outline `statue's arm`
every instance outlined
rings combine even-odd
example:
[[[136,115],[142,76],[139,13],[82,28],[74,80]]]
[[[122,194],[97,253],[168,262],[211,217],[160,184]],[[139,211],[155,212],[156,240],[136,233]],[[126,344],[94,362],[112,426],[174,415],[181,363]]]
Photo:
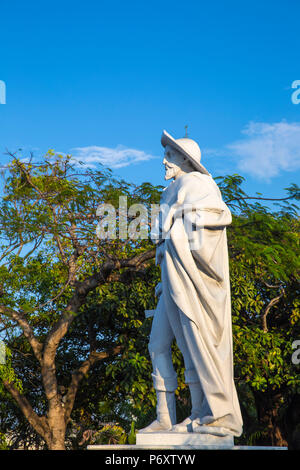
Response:
[[[231,212],[230,211],[224,203],[224,207],[220,208],[214,208],[196,207],[190,210],[184,210],[184,217],[187,223],[189,223],[197,227],[211,227],[216,228],[221,227],[225,227],[231,224],[232,220]],[[180,216],[179,212],[177,216]]]

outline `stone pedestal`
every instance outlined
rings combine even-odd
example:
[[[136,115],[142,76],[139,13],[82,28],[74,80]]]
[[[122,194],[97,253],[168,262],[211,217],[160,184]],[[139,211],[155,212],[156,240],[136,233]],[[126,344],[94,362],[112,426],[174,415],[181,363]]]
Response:
[[[90,445],[86,448],[89,450],[116,451],[121,451],[159,450],[163,451],[174,450],[225,450],[287,450],[287,447],[265,446],[235,446],[233,436],[222,434],[220,429],[218,435],[218,430],[214,429],[215,434],[202,433],[198,432],[191,433],[169,432],[137,433],[136,436],[136,445],[130,445],[125,444],[121,445]]]
[[[210,448],[220,449],[227,448],[233,448],[234,444],[233,436],[228,435],[224,436],[200,433],[191,433],[169,432],[156,432],[151,433],[137,433],[136,438],[136,445],[141,446],[172,446],[170,447],[177,446],[197,449]]]
[[[240,450],[252,451],[250,450],[259,451],[284,451],[289,449],[287,447],[265,446],[223,446],[219,447],[216,445],[160,445],[129,445],[125,444],[123,445],[91,445],[87,446],[87,450],[100,451],[120,452],[127,451],[140,451],[159,450],[163,451],[176,450],[208,450],[206,451],[215,450],[221,450],[228,451],[237,450],[242,451]]]

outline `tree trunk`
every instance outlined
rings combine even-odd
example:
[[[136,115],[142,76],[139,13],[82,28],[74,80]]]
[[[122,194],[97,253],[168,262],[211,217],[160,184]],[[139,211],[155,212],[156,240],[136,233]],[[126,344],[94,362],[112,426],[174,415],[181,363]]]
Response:
[[[295,394],[290,398],[288,408],[287,406],[286,412],[284,418],[286,432],[289,450],[300,450],[300,394]]]
[[[66,450],[65,445],[64,433],[62,430],[58,429],[56,430],[54,430],[54,431],[49,442],[47,444],[48,450]]]
[[[48,422],[51,434],[47,441],[47,445],[49,450],[65,450],[65,439],[66,427],[64,410],[59,402],[58,396],[55,400],[56,403],[51,403],[48,415]]]
[[[259,445],[287,446],[287,442],[284,436],[284,426],[282,420],[279,415],[280,408],[282,404],[282,396],[278,391],[277,393],[266,391],[267,392],[253,391],[254,394],[257,412],[258,419],[263,429],[263,435],[259,438],[258,438],[256,443]]]

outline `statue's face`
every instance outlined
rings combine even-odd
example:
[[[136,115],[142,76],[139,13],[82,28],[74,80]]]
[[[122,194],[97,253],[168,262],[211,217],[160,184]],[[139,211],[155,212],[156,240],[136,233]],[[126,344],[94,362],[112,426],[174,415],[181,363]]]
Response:
[[[163,163],[165,166],[165,180],[168,180],[173,178],[176,179],[182,172],[182,167],[184,163],[185,160],[183,156],[178,152],[168,145],[165,148],[165,152],[164,156]]]

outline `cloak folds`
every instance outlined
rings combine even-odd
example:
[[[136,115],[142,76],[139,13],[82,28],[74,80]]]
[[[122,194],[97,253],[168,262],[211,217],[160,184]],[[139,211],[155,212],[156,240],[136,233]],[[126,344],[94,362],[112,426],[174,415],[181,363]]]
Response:
[[[211,421],[225,417],[226,424],[239,436],[242,431],[242,420],[233,378],[233,362],[230,287],[226,228],[231,222],[231,213],[223,201],[218,187],[210,175],[205,175],[198,172],[191,172],[180,177],[171,183],[163,193],[161,201],[161,213],[156,232],[160,234],[161,242],[157,250],[157,261],[162,267],[162,289],[168,289],[171,297],[178,308],[197,328],[193,341],[195,346],[191,352],[195,358],[195,367],[207,402],[211,411]],[[187,339],[187,343],[191,345],[191,338]]]

